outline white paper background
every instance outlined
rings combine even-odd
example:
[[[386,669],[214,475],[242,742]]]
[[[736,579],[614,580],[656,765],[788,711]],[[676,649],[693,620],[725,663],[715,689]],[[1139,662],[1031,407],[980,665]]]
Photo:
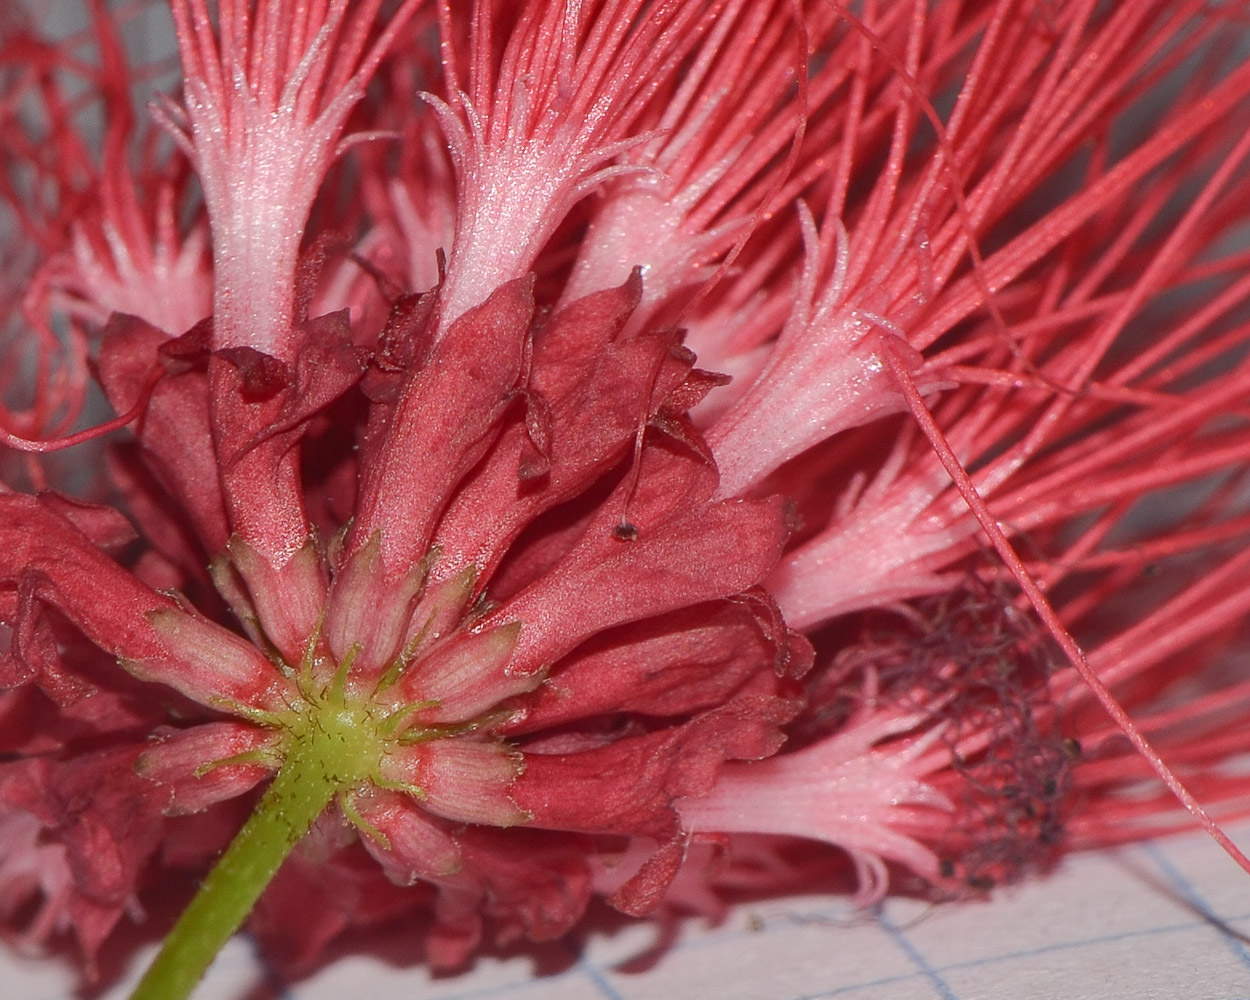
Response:
[[[815,1000],[834,997],[854,1000],[1250,1000],[1250,880],[1203,835],[1191,835],[1106,853],[1075,856],[1047,879],[997,892],[990,902],[931,906],[905,900],[890,900],[876,919],[857,914],[842,897],[786,898],[736,909],[719,927],[694,919],[681,924],[677,940],[653,957],[658,929],[645,923],[592,935],[584,950],[566,952],[557,972],[537,973],[532,956],[481,959],[463,976],[433,979],[423,968],[375,957],[389,952],[385,942],[369,956],[342,957],[304,981],[281,983],[247,938],[234,939],[217,962],[195,1000],[496,1000]],[[5,1000],[121,1000],[151,954],[139,955],[128,980],[96,993],[76,992],[70,965],[0,954],[0,996]],[[1250,826],[1233,831],[1241,843],[1250,843]],[[390,952],[404,954],[398,930]]]

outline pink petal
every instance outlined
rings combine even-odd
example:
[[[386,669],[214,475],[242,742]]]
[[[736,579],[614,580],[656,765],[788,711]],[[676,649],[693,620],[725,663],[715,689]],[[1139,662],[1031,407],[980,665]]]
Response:
[[[235,535],[228,544],[230,561],[247,587],[247,592],[264,635],[290,665],[298,664],[317,628],[326,600],[327,586],[321,556],[312,542],[308,542],[278,567],[239,536]]]
[[[138,536],[129,520],[113,508],[84,502],[50,491],[39,494],[40,502],[48,509],[68,521],[96,546],[105,551],[115,551],[135,541]]]
[[[525,753],[525,768],[510,792],[517,805],[532,814],[534,827],[588,832],[652,836],[667,842],[679,828],[672,807],[673,798],[702,794],[711,788],[722,762],[734,759],[757,759],[773,755],[784,741],[778,727],[792,717],[798,706],[775,697],[744,697],[705,713],[681,725],[638,736],[626,736],[603,746],[568,754]]]
[[[392,574],[404,572],[427,552],[435,523],[456,485],[478,461],[495,436],[497,424],[521,374],[533,305],[531,279],[519,279],[499,288],[488,300],[454,322],[429,359],[406,385],[386,427],[372,428],[365,450],[360,496],[347,550],[352,551],[380,532],[384,561]]]
[[[522,674],[552,663],[587,637],[606,628],[742,591],[754,585],[776,561],[789,535],[785,506],[780,500],[729,500],[706,504],[704,495],[715,485],[694,459],[654,454],[647,458],[636,488],[629,480],[604,504],[574,548],[545,575],[496,611],[490,622],[520,621],[524,625],[510,670]],[[627,517],[633,539],[620,537],[618,528]]]
[[[336,659],[341,662],[353,647],[358,647],[352,666],[353,677],[374,678],[399,652],[426,576],[425,562],[418,562],[406,573],[389,579],[383,570],[381,546],[377,535],[351,554],[334,577],[324,623],[324,635]]]
[[[383,760],[382,771],[388,780],[418,787],[424,794],[420,801],[423,808],[447,819],[464,823],[504,827],[522,824],[530,817],[511,798],[509,792],[523,766],[521,756],[513,748],[498,740],[479,741],[469,738],[442,739],[391,750]]]
[[[438,704],[414,713],[413,719],[421,723],[450,723],[470,721],[510,697],[533,690],[542,682],[540,674],[515,674],[510,665],[512,655],[523,627],[515,622],[478,631],[458,633],[409,668],[385,694],[394,709],[409,703],[430,700]]]
[[[203,705],[225,711],[236,711],[238,706],[269,710],[280,710],[295,702],[299,695],[292,683],[248,641],[199,615],[169,606],[148,612],[146,617],[163,647],[159,655],[140,658],[127,658],[124,664],[128,671],[141,679],[166,684]]]
[[[166,730],[144,751],[135,764],[136,774],[161,786],[168,798],[164,810],[167,815],[197,813],[220,801],[238,796],[248,791],[275,770],[280,759],[274,755],[272,767],[259,763],[214,764],[240,755],[271,750],[279,738],[276,734],[246,723],[231,721],[201,724],[182,731]]]
[[[40,757],[0,765],[0,813],[15,809],[33,816],[43,826],[43,841],[63,846],[65,862],[72,877],[72,899],[88,902],[87,912],[94,914],[88,925],[106,930],[112,925],[105,913],[120,912],[137,891],[140,872],[159,843],[163,832],[157,789],[134,774],[132,768],[141,747],[123,748],[84,754],[63,762]],[[100,943],[84,941],[85,946]]]
[[[220,479],[231,532],[249,542],[276,571],[309,542],[310,529],[304,512],[297,430],[274,434],[274,421],[279,421],[292,388],[289,366],[249,348],[238,348],[230,358],[217,351],[207,357],[210,403],[217,472]],[[251,363],[243,365],[240,355],[245,355]]]
[[[741,604],[724,602],[690,608],[604,633],[566,657],[528,703],[523,717],[502,731],[533,733],[580,719],[620,712],[634,712],[663,717],[682,716],[717,705],[732,697],[750,677],[763,670],[770,674],[777,653],[773,641],[765,634],[752,610]]]
[[[947,754],[925,755],[941,736],[939,726],[919,736],[875,749],[874,745],[911,730],[926,719],[920,714],[910,716],[866,711],[834,735],[795,752],[751,764],[731,764],[723,770],[715,788],[683,800],[678,806],[684,826],[691,831],[767,833],[823,840],[851,852],[866,880],[860,887],[866,898],[886,886],[874,877],[883,857],[901,863],[933,882],[939,877],[937,857],[926,839],[907,829],[919,814],[934,817],[930,829],[943,829],[956,806],[927,779],[950,760]]]
[[[61,610],[95,644],[111,655],[137,661],[163,658],[167,650],[147,618],[148,612],[175,609],[172,601],[150,589],[96,548],[89,538],[42,499],[16,494],[0,494],[0,581],[11,583],[25,581],[32,594]]]
[[[662,902],[678,872],[685,857],[685,838],[675,836],[662,845],[646,859],[638,871],[608,897],[608,901],[614,908],[633,916],[643,916],[653,912]]]
[[[278,965],[281,972],[306,970],[321,958],[330,942],[345,930],[360,931],[400,919],[421,920],[418,910],[428,906],[427,895],[412,888],[397,886],[386,878],[375,861],[361,852],[342,851],[326,859],[314,859],[297,850],[289,856],[259,901],[248,922],[248,931],[258,939],[268,962]]]
[[[147,461],[155,466],[165,487],[190,517],[207,554],[212,557],[224,547],[229,534],[208,414],[208,386],[202,371],[176,371],[165,376],[154,388],[137,431]],[[178,365],[164,350],[184,338],[172,339],[162,331],[134,317],[113,316],[105,330],[99,352],[99,379],[111,404],[119,414],[134,405],[152,369],[159,364]]]
[[[586,847],[576,837],[530,829],[504,831],[472,826],[461,837],[461,848],[466,870],[458,882],[476,881],[483,889],[479,907],[494,920],[501,945],[523,936],[535,941],[555,940],[572,928],[584,911],[591,898],[591,880],[586,858]]]
[[[351,342],[351,331],[345,312],[310,319],[298,318],[292,329],[293,356],[283,361],[246,346],[215,350],[207,360],[212,394],[212,420],[220,473],[233,532],[253,546],[271,566],[272,574],[297,576],[286,588],[311,594],[321,582],[319,574],[301,573],[287,561],[309,544],[298,444],[310,421],[358,382],[364,370],[360,352]],[[288,608],[293,620],[283,620],[284,601],[276,601],[270,611],[275,635],[295,634],[288,642],[298,643],[309,635],[317,615],[310,616],[304,602],[298,600]]]
[[[514,423],[454,500],[435,537],[444,557],[433,572],[440,578],[467,564],[478,565],[482,579],[489,577],[511,542],[535,517],[579,493],[608,470],[632,447],[639,425],[649,418],[690,372],[690,357],[673,353],[674,335],[653,335],[618,341],[614,339],[638,302],[638,281],[632,278],[620,288],[591,295],[564,308],[537,332],[528,389],[545,400],[541,448],[530,421]]]
[[[354,796],[353,805],[363,819],[386,838],[386,845],[371,837],[362,837],[363,844],[382,866],[391,880],[401,885],[409,885],[418,879],[450,876],[462,869],[459,845],[448,831],[446,823],[421,809],[409,796],[374,788],[366,794]]]
[[[4,628],[8,646],[0,656],[0,688],[16,688],[33,683],[57,704],[70,705],[95,692],[97,686],[76,668],[87,664],[67,663],[50,616],[41,595],[41,582],[35,574],[29,574],[20,581],[15,592],[0,592],[0,621],[9,623]]]

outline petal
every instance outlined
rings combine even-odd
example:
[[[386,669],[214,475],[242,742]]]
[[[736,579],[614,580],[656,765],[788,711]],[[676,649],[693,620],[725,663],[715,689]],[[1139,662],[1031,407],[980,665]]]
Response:
[[[374,788],[353,798],[352,804],[363,820],[385,837],[385,845],[368,836],[361,837],[366,849],[376,858],[392,881],[401,885],[409,885],[419,879],[451,876],[461,869],[460,849],[444,822],[419,808],[409,796]]]
[[[39,574],[31,573],[21,579],[14,593],[0,593],[0,621],[7,622],[7,648],[0,655],[0,689],[13,689],[32,683],[56,703],[67,706],[98,690],[92,681],[81,675],[80,668],[86,665],[76,657],[67,663],[41,596],[41,580]]]
[[[527,829],[501,830],[483,827],[468,827],[455,832],[460,864],[454,872],[417,876],[436,883],[438,894],[434,909],[435,925],[426,941],[427,959],[434,968],[452,968],[465,962],[480,941],[483,916],[494,921],[497,942],[504,946],[523,936],[536,941],[554,940],[569,931],[585,911],[592,895],[590,870],[586,860],[587,845],[580,838]],[[374,844],[369,849],[386,865],[386,855]]]
[[[386,428],[372,428],[362,460],[363,472],[356,516],[348,545],[349,552],[380,532],[385,563],[392,573],[403,572],[426,553],[436,520],[446,505],[452,490],[477,462],[495,435],[495,428],[521,374],[533,308],[532,279],[523,278],[500,287],[489,299],[454,322],[428,361],[406,385]]]
[[[40,501],[46,508],[67,520],[99,548],[106,551],[116,551],[136,540],[138,536],[130,522],[113,508],[84,502],[49,491],[40,494]]]
[[[257,555],[272,565],[265,571],[280,581],[291,575],[283,588],[311,595],[324,580],[293,556],[310,546],[300,469],[300,442],[310,421],[359,381],[363,368],[358,349],[353,346],[346,311],[293,323],[296,353],[293,365],[244,346],[215,351],[209,361],[213,426],[221,476],[233,532],[253,545]],[[268,611],[267,633],[296,646],[311,633],[322,602],[310,613],[307,598],[289,603],[276,597]]]
[[[284,381],[271,397],[256,399],[249,397],[249,370],[242,370],[217,351],[208,358],[208,382],[217,474],[220,479],[231,532],[247,540],[271,565],[274,572],[281,571],[289,557],[306,546],[311,532],[303,507],[303,487],[300,473],[299,428],[273,434],[273,423],[280,418],[292,388]]]
[[[327,587],[320,555],[311,540],[279,566],[264,557],[241,537],[235,534],[227,545],[231,562],[246,585],[249,597],[265,636],[290,664],[299,663],[310,637],[314,635],[325,604]]]
[[[158,734],[157,740],[136,761],[135,770],[140,776],[162,786],[168,797],[164,810],[167,815],[197,813],[216,803],[245,793],[275,770],[279,761],[275,756],[271,765],[262,762],[218,763],[247,754],[254,754],[259,758],[274,748],[278,738],[276,734],[246,723],[229,721],[203,724],[181,731],[167,731]]]
[[[576,546],[547,573],[501,607],[489,620],[495,623],[520,620],[524,625],[510,670],[525,674],[552,663],[596,631],[742,591],[756,584],[775,563],[790,534],[786,509],[781,499],[702,502],[704,492],[714,486],[695,459],[663,454],[650,456],[636,489],[629,479],[592,520]],[[623,539],[618,529],[627,514],[632,532]]]
[[[145,616],[162,646],[160,654],[141,658],[127,657],[123,663],[128,672],[143,680],[165,683],[203,705],[225,711],[238,712],[245,707],[263,710],[282,710],[298,698],[296,687],[273,666],[250,642],[199,615],[170,606],[149,611]]]
[[[586,857],[588,848],[579,838],[530,829],[503,831],[476,827],[466,830],[460,840],[465,869],[460,882],[472,878],[486,890],[480,905],[495,921],[500,944],[523,936],[535,941],[554,940],[569,931],[585,911],[591,897],[591,879]]]
[[[772,674],[776,656],[775,642],[764,633],[756,616],[742,603],[722,602],[702,605],[613,630],[593,638],[560,663],[527,706],[524,716],[501,731],[509,733],[531,733],[602,714],[634,712],[657,716],[684,716],[725,702],[757,671]]]
[[[208,554],[215,554],[225,543],[229,534],[208,416],[208,388],[202,371],[185,371],[167,375],[153,390],[136,433],[145,451],[145,460],[156,467],[163,484],[192,519]],[[133,316],[113,315],[103,334],[98,359],[99,380],[113,408],[121,414],[134,405],[154,366],[170,360],[161,349],[177,341],[155,327]]]
[[[643,916],[652,912],[659,906],[685,858],[686,839],[675,835],[647,858],[637,872],[633,875],[607,899],[614,908],[632,916]]]
[[[0,582],[19,584],[31,596],[51,604],[66,615],[95,645],[114,656],[139,661],[163,659],[167,651],[146,615],[151,611],[175,609],[172,601],[149,588],[95,547],[87,536],[42,499],[18,494],[0,494]],[[6,614],[19,611],[15,604]]]
[[[0,810],[10,808],[34,816],[45,829],[45,841],[63,845],[76,893],[105,906],[124,905],[137,891],[140,872],[163,836],[158,789],[134,775],[132,767],[142,748],[124,747],[117,749],[84,754],[67,761],[52,761],[45,758],[16,761],[0,767]]]
[[[136,569],[136,575],[158,589],[169,587],[188,590],[188,584],[209,585],[209,579],[205,572],[207,551],[196,534],[195,525],[155,471],[160,463],[136,441],[113,444],[107,456],[108,474],[120,497],[120,504],[137,523],[143,526],[143,537],[152,548],[142,558],[153,559],[158,556],[177,571],[162,578],[147,578]]]
[[[477,632],[460,632],[433,650],[429,656],[412,665],[385,694],[394,708],[420,701],[435,701],[436,705],[413,714],[416,723],[456,723],[475,719],[507,698],[533,690],[542,682],[541,674],[515,675],[509,668],[510,659],[523,627],[514,622]]]
[[[49,841],[39,823],[28,813],[8,812],[0,807],[0,914],[13,930],[19,930],[18,941],[21,945],[43,947],[49,946],[54,936],[71,928],[86,959],[89,975],[101,945],[126,912],[128,900],[101,902],[78,891],[64,844]],[[20,921],[20,929],[11,926]]]
[[[929,842],[955,820],[956,805],[931,782],[932,773],[944,767],[950,758],[926,753],[943,739],[943,724],[901,744],[877,746],[879,741],[911,731],[926,720],[922,713],[900,714],[868,710],[829,738],[760,763],[730,765],[723,769],[715,786],[679,802],[684,827],[691,832],[768,834],[821,840],[849,851],[862,875],[872,875],[883,857],[901,863],[932,882],[939,878],[938,860]],[[860,888],[865,898],[873,898],[875,880],[869,880]]]
[[[585,832],[652,836],[667,842],[679,828],[672,804],[675,798],[701,794],[711,788],[721,763],[735,759],[759,759],[777,752],[784,739],[778,728],[792,717],[799,706],[775,697],[746,696],[703,714],[681,725],[643,735],[620,738],[609,744],[570,754],[525,753],[525,768],[510,792],[516,804],[532,814],[531,826]]]
[[[506,827],[526,822],[530,816],[511,799],[509,792],[523,768],[522,756],[500,740],[479,741],[468,737],[436,740],[390,751],[384,759],[382,767],[384,776],[395,783],[416,786],[424,793],[420,800],[423,808],[447,819],[464,823]]]
[[[645,336],[618,342],[614,339],[638,302],[639,282],[632,278],[620,288],[591,295],[561,310],[537,331],[528,389],[546,404],[541,447],[536,444],[534,429],[522,421],[510,426],[492,452],[458,494],[439,527],[435,540],[445,557],[434,573],[441,578],[468,564],[478,565],[481,577],[488,578],[511,542],[537,516],[579,493],[616,464],[632,447],[638,429],[688,373],[690,364],[672,354],[673,335]],[[525,472],[537,450],[546,470],[540,475]]]
[[[376,535],[349,557],[335,575],[324,622],[324,635],[336,659],[341,662],[355,646],[357,650],[352,666],[352,677],[374,678],[399,651],[426,576],[425,560],[420,561],[408,572],[391,579],[383,572],[380,538]]]

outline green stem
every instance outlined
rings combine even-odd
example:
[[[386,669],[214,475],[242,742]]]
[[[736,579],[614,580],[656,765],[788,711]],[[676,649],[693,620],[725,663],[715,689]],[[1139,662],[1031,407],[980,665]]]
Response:
[[[219,951],[239,927],[284,860],[343,785],[331,770],[297,752],[287,759],[256,808],[211,872],[164,942],[158,955],[131,996],[131,1000],[185,1000],[192,992]]]

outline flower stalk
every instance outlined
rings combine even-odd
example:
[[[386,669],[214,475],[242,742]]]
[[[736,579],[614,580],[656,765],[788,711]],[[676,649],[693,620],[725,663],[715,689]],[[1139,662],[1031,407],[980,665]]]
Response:
[[[130,997],[134,1000],[183,1000],[191,995],[221,948],[240,927],[284,861],[343,786],[337,772],[311,750],[290,755],[239,832],[211,871],[164,941],[159,952]]]

